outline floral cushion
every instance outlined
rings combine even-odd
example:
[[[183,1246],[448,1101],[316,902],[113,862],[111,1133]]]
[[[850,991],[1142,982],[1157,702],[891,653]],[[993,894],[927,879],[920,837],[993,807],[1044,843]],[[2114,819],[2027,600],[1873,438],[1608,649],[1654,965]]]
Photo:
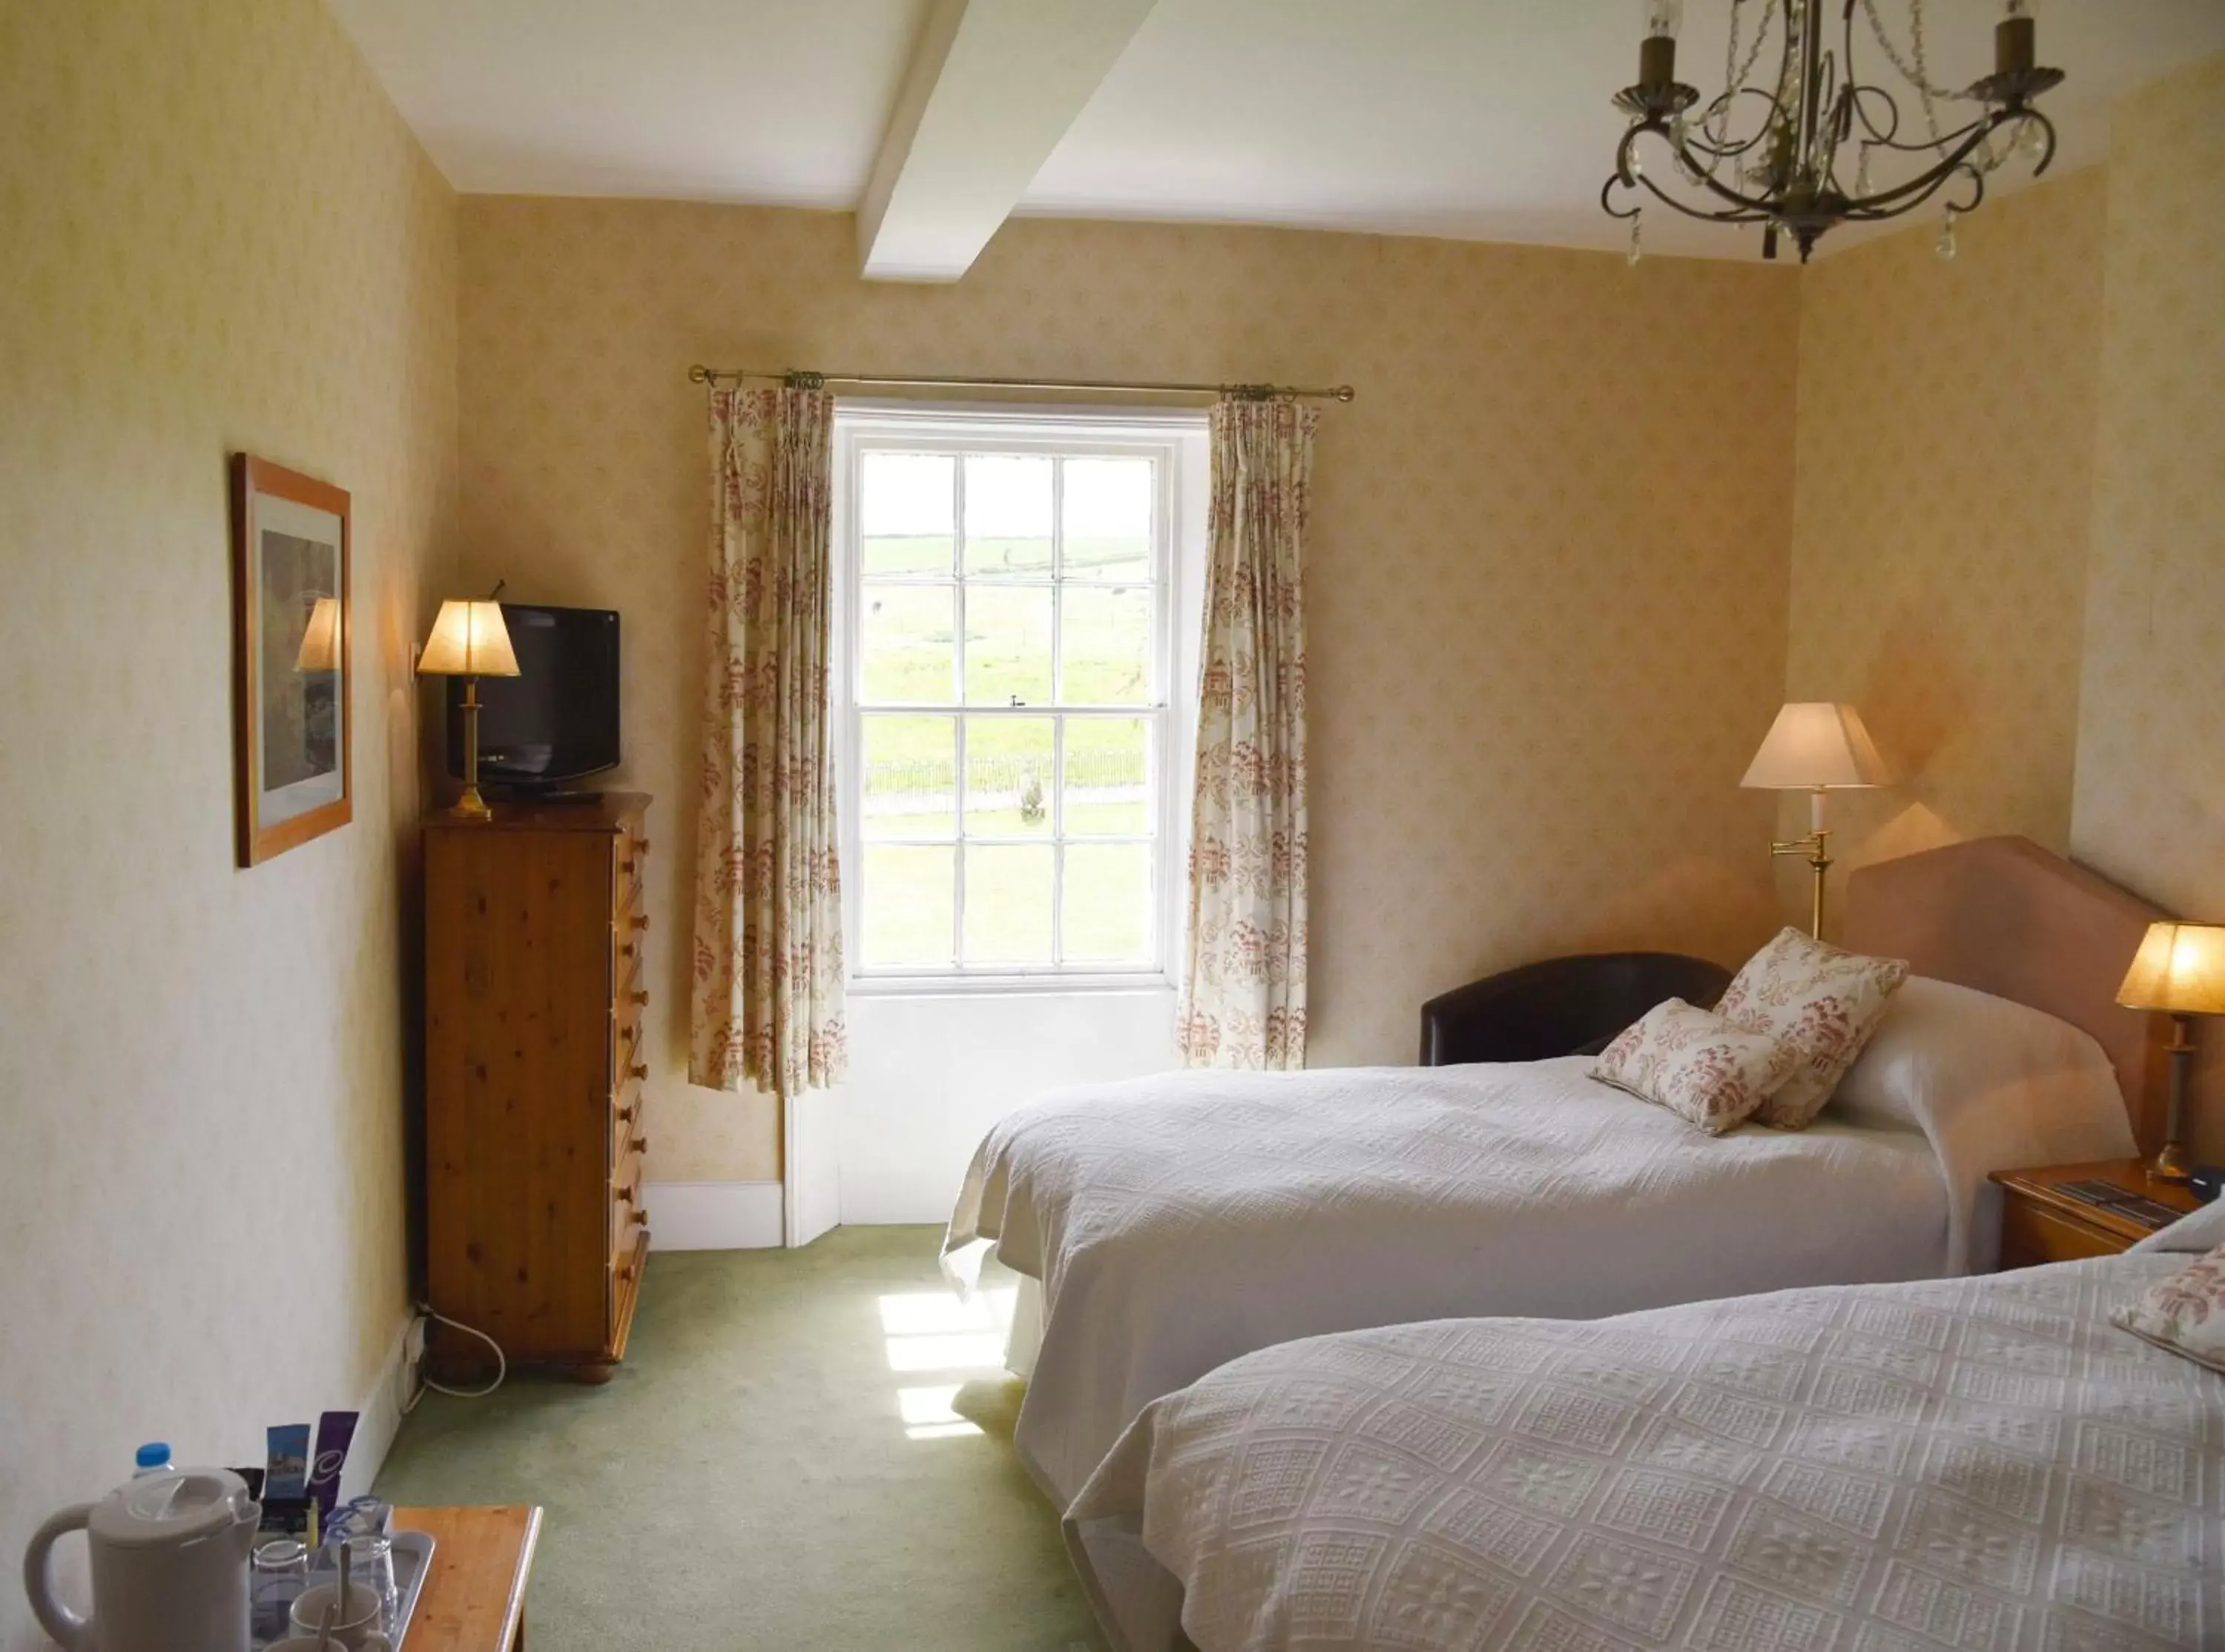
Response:
[[[1764,1101],[1757,1115],[1759,1122],[1780,1129],[1800,1130],[1813,1122],[1872,1035],[1910,969],[1906,962],[1849,953],[1788,927],[1746,962],[1715,1007],[1716,1012],[1741,1029],[1771,1035],[1793,1047],[1801,1059],[1791,1077]]]
[[[2220,1244],[2180,1270],[2151,1285],[2134,1303],[2111,1314],[2113,1323],[2164,1349],[2216,1371],[2225,1372],[2225,1244]]]
[[[1772,1035],[1744,1030],[1709,1011],[1674,997],[1658,1005],[1613,1041],[1600,1055],[1589,1076],[1669,1109],[1709,1134],[1721,1135],[1742,1123],[1793,1071],[1799,1060],[1798,1051]]]

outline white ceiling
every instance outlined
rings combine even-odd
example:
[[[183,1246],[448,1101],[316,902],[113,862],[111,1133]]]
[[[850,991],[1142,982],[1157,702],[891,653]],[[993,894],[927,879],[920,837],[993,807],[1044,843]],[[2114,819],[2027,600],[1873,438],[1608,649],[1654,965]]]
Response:
[[[1596,198],[1622,123],[1607,99],[1636,73],[1637,0],[1161,0],[1018,199],[1022,213],[1284,225],[1599,247],[1620,246],[1627,232],[1600,213]],[[929,0],[335,0],[333,6],[446,174],[464,192],[643,196],[853,208],[865,191]],[[2041,57],[2070,77],[2044,104],[2063,130],[2064,168],[2105,154],[2108,104],[2133,86],[2225,45],[2225,0],[2051,0],[2040,9]],[[1988,69],[1997,0],[1928,0],[1934,80],[1961,85]],[[1679,74],[1710,93],[1721,85],[1728,0],[1689,0]],[[1753,237],[1649,214],[1649,250],[1752,257]],[[1879,0],[1889,28],[1905,31],[1907,0]]]

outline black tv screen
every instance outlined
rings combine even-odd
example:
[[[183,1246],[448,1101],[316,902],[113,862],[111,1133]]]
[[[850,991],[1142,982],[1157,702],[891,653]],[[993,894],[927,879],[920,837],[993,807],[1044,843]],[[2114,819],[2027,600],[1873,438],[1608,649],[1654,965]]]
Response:
[[[501,609],[519,668],[518,676],[478,678],[481,782],[511,785],[526,791],[558,786],[613,768],[620,759],[619,617],[616,611],[504,602]],[[460,777],[463,767],[462,680],[450,678],[447,709],[447,753],[450,774]]]

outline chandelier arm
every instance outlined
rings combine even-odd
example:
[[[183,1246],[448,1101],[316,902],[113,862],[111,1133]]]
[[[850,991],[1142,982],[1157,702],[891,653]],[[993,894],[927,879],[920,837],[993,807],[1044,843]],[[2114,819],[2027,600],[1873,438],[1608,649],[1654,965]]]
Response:
[[[1706,122],[1715,118],[1716,109],[1727,104],[1734,97],[1751,97],[1762,99],[1770,112],[1753,136],[1734,144],[1721,138],[1711,142],[1703,136],[1695,136],[1688,130],[1686,147],[1719,160],[1748,152],[1767,137],[1772,129],[1772,118],[1782,115],[1782,106],[1773,95],[1757,87],[1743,87],[1718,99],[1702,119],[1700,129],[1704,132]]]
[[[1742,197],[1719,186],[1710,186],[1713,193],[1729,204],[1729,210],[1716,212],[1703,211],[1667,193],[1649,174],[1640,172],[1626,187],[1645,190],[1661,203],[1687,217],[1708,222],[1723,223],[1766,222],[1776,216],[1767,204]],[[1611,215],[1626,218],[1634,215],[1645,203],[1641,203],[1625,212],[1608,207]],[[1609,187],[1620,180],[1611,174],[1608,182]]]
[[[1991,131],[2003,123],[2000,111],[1988,111],[1961,128],[1942,136],[1937,146],[1928,141],[1905,143],[1886,139],[1878,139],[1873,146],[1905,154],[1935,153],[1944,158],[1946,151],[1974,135]]]
[[[1850,86],[1854,115],[1868,135],[1867,141],[1872,144],[1900,147],[1896,142],[1902,119],[1897,99],[1883,86],[1856,82]],[[1873,121],[1861,103],[1866,95],[1880,98],[1891,117],[1890,123],[1882,130]]]
[[[1968,201],[1952,204],[1956,213],[1972,212],[1981,204],[1987,189],[1983,173],[1958,155],[1954,161],[1892,188],[1848,204],[1843,216],[1849,220],[1871,221],[1898,217],[1924,205],[1959,176],[1968,179],[1971,187]]]

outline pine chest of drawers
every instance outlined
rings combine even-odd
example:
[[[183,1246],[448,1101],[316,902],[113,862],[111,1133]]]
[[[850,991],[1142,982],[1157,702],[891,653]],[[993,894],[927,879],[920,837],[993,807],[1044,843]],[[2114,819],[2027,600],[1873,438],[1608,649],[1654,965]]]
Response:
[[[584,1380],[604,1381],[624,1354],[650,1242],[642,1201],[645,917],[642,907],[647,795],[608,792],[582,803],[497,805],[492,820],[472,822],[436,814],[425,821],[426,1284],[432,1308],[493,1339],[512,1364],[567,1369]],[[435,1324],[428,1348],[439,1370],[462,1377],[492,1364],[474,1339]]]

